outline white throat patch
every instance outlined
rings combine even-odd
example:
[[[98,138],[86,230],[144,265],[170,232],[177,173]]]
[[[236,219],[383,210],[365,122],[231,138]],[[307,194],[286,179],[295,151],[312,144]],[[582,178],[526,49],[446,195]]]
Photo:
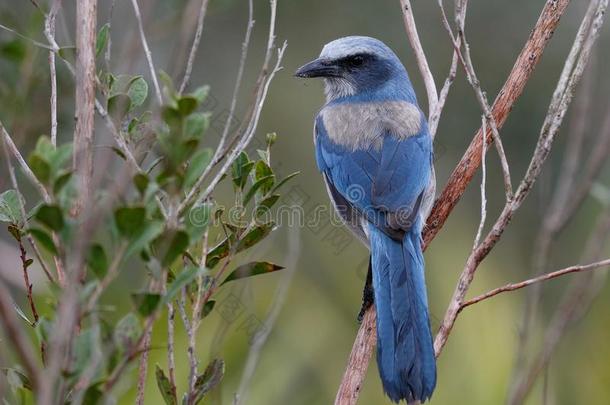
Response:
[[[419,109],[416,105],[403,101],[386,101],[384,102],[352,103],[343,103],[324,107],[321,112],[323,122],[327,133],[332,141],[353,151],[360,149],[367,149],[372,146],[377,149],[381,147],[384,133],[388,133],[402,140],[420,133],[422,116]]]

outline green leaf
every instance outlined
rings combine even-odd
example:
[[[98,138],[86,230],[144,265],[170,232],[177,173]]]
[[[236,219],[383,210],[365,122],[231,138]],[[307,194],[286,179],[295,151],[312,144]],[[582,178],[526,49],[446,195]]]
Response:
[[[52,230],[57,231],[62,230],[65,224],[62,211],[57,205],[48,205],[44,204],[39,207],[34,216],[37,221],[43,224]]]
[[[158,308],[162,298],[160,294],[144,292],[140,293],[135,293],[131,294],[131,297],[136,309],[141,316],[146,317],[150,315]]]
[[[55,148],[51,145],[53,150],[47,158],[49,164],[51,168],[52,173],[56,173],[60,169],[70,160],[72,153],[72,143],[65,143]]]
[[[44,184],[46,184],[49,182],[51,175],[51,168],[48,162],[41,156],[37,153],[33,153],[28,160],[28,164],[34,174],[38,180]]]
[[[271,133],[267,133],[266,136],[266,142],[269,147],[273,145],[277,140],[277,133],[273,132]]]
[[[149,183],[149,179],[147,175],[143,173],[139,173],[134,176],[133,181],[139,193],[140,193],[143,197],[145,193]]]
[[[201,315],[201,319],[202,319],[208,316],[212,311],[215,306],[216,302],[215,300],[208,300],[204,305],[202,309]]]
[[[96,405],[102,402],[104,396],[103,392],[99,388],[100,383],[98,383],[88,387],[84,394],[83,401],[83,405]]]
[[[280,196],[279,194],[273,194],[261,200],[258,204],[255,210],[255,217],[259,217],[264,214],[268,212],[275,203],[279,200]]]
[[[34,228],[30,228],[28,231],[36,241],[40,243],[43,247],[53,254],[56,255],[59,253],[51,237],[48,233],[40,229]]]
[[[275,225],[272,221],[265,224],[259,225],[253,228],[240,240],[236,242],[236,238],[233,234],[226,238],[211,250],[206,257],[206,268],[212,268],[222,259],[227,256],[232,248],[234,248],[236,253],[240,252],[251,247],[266,237],[273,229]],[[237,246],[233,245],[237,242]]]
[[[181,136],[182,126],[182,117],[179,110],[171,106],[165,106],[162,108],[161,115],[163,120],[168,126],[170,130],[171,135],[177,136]]]
[[[243,200],[243,204],[245,207],[248,203],[254,196],[259,189],[260,189],[263,194],[272,186],[275,178],[274,174],[258,179],[247,192]]]
[[[245,186],[248,176],[250,172],[254,166],[254,162],[250,161],[246,152],[241,152],[238,156],[234,161],[232,165],[232,174],[233,182],[235,186],[241,189]]]
[[[76,47],[74,46],[65,46],[58,49],[58,55],[63,59],[69,62],[74,63],[76,58]]]
[[[188,210],[188,214],[185,218],[185,222],[186,230],[192,243],[201,240],[210,222],[211,214],[214,204],[207,202],[195,205]]]
[[[279,189],[279,188],[285,184],[290,180],[300,174],[300,170],[296,172],[292,173],[287,176],[276,184],[274,188],[270,191],[275,192]]]
[[[165,71],[161,70],[158,72],[159,79],[163,84],[164,85],[163,92],[168,101],[172,101],[176,94],[176,91],[173,82],[171,78]]]
[[[186,138],[193,138],[200,139],[205,132],[208,128],[210,123],[211,114],[207,112],[206,113],[199,112],[191,114],[187,117],[185,121],[185,125],[184,134]]]
[[[63,173],[58,176],[54,182],[53,186],[53,190],[54,194],[59,194],[65,185],[69,182],[72,177],[73,172],[69,171]]]
[[[251,262],[247,264],[242,265],[237,268],[224,280],[223,284],[227,283],[227,282],[243,278],[274,272],[285,268],[276,264],[264,261],[259,262]]]
[[[162,244],[165,248],[160,249],[163,258],[161,261],[162,267],[168,266],[173,263],[175,259],[179,257],[189,246],[189,235],[185,231],[181,230],[170,232],[163,237],[164,240]]]
[[[103,248],[100,244],[93,244],[90,248],[88,253],[87,260],[87,264],[91,269],[94,273],[98,279],[102,279],[106,275],[108,268],[108,259],[105,252]]]
[[[194,90],[191,94],[192,97],[196,99],[199,104],[203,103],[207,97],[209,93],[210,87],[206,85],[198,87],[195,91]]]
[[[96,44],[96,56],[99,56],[101,52],[105,49],[107,43],[110,25],[107,23],[102,26],[97,35]]]
[[[184,182],[184,189],[189,190],[195,183],[199,178],[210,163],[212,157],[213,151],[209,148],[205,148],[196,152],[191,159],[190,163],[186,171]]]
[[[177,405],[176,388],[177,387],[173,386],[161,367],[156,363],[155,375],[158,388],[166,404],[167,405]]]
[[[33,388],[29,377],[20,371],[14,368],[1,368],[1,370],[8,379],[17,382],[17,384],[26,389],[32,392]]]
[[[266,237],[272,231],[275,226],[274,222],[270,222],[266,224],[259,225],[250,230],[239,242],[237,247],[238,251],[242,251],[251,247],[258,243]]]
[[[155,239],[162,233],[165,227],[164,223],[160,221],[148,221],[143,228],[138,231],[133,237],[126,250],[125,257],[128,257],[143,250]]]
[[[259,180],[259,179],[273,175],[273,173],[272,169],[268,166],[266,162],[262,160],[258,160],[256,164],[255,169],[255,180]]]
[[[113,335],[114,342],[118,346],[128,350],[134,347],[138,340],[142,332],[141,322],[135,314],[130,312],[125,316],[116,324]]]
[[[0,194],[0,222],[6,222],[16,224],[20,223],[23,218],[22,217],[20,206],[20,198],[19,193],[15,190],[10,189]]]
[[[146,217],[146,211],[144,207],[138,206],[132,207],[122,207],[116,210],[114,215],[118,230],[124,236],[128,238],[132,238],[137,235],[145,223]]]
[[[183,117],[185,117],[192,113],[196,109],[198,105],[198,101],[195,97],[186,95],[177,100],[178,106],[178,110]]]
[[[147,97],[148,93],[148,83],[140,76],[136,76],[130,84],[127,93],[131,101],[131,108],[137,107],[142,105],[145,101]]]
[[[131,99],[127,94],[119,93],[108,98],[108,103],[107,105],[109,114],[115,121],[120,122],[130,110],[132,107],[132,103]]]
[[[197,377],[194,388],[195,393],[194,402],[196,404],[202,400],[206,393],[215,388],[221,381],[225,372],[225,362],[221,359],[213,359],[208,365],[203,373]]]
[[[205,271],[205,268],[201,268],[193,266],[189,266],[175,277],[175,279],[168,285],[167,290],[162,304],[167,304],[173,300],[181,289],[189,284]]]

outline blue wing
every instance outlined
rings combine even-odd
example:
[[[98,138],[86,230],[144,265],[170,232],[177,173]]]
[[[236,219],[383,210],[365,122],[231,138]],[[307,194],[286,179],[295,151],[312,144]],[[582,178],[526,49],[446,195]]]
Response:
[[[391,228],[403,228],[387,218],[388,215],[399,214],[401,218],[410,218],[417,213],[421,197],[430,180],[432,157],[432,142],[427,130],[427,126],[423,125],[419,133],[402,140],[390,134],[384,134],[381,148],[371,148],[353,151],[335,143],[328,137],[321,118],[317,118],[315,127],[316,147],[316,158],[319,169],[324,173],[329,183],[351,204],[360,212],[376,215],[377,221],[389,223]]]

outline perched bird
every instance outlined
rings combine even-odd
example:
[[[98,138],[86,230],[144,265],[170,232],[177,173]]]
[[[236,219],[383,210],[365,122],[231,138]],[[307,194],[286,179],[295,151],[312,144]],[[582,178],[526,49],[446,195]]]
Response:
[[[298,78],[324,78],[326,102],[315,119],[314,138],[317,165],[323,175],[330,199],[347,226],[369,247],[371,255],[372,281],[377,319],[377,362],[384,390],[392,401],[424,401],[430,398],[436,383],[436,365],[429,320],[421,240],[422,228],[432,205],[435,187],[432,142],[424,115],[418,106],[415,94],[406,70],[394,52],[381,41],[369,37],[351,36],[335,40],[325,45],[319,57],[295,71]]]

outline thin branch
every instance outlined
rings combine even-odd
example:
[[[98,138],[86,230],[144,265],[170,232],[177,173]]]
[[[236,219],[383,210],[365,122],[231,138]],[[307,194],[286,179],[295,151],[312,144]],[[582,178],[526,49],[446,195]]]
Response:
[[[503,176],[505,190],[506,200],[509,201],[513,198],[512,180],[511,182],[510,170],[498,129],[498,126],[492,113],[486,95],[481,86],[475,71],[471,56],[469,43],[467,41],[465,33],[465,12],[468,2],[467,0],[458,0],[457,5],[458,10],[457,13],[458,33],[457,38],[453,33],[446,16],[442,1],[438,1],[441,11],[443,24],[448,33],[458,55],[458,59],[463,66],[465,71],[467,80],[475,92],[477,99],[484,113],[491,130],[492,137],[500,159]],[[464,48],[463,55],[460,48],[461,44]]]
[[[512,283],[499,287],[488,292],[466,301],[461,304],[459,309],[460,313],[464,308],[495,296],[502,293],[517,290],[528,286],[537,283],[550,280],[567,274],[592,270],[610,266],[610,259],[600,261],[585,265],[578,265],[572,266],[533,278],[516,283]]]
[[[438,102],[438,95],[434,78],[429,67],[426,56],[420,41],[415,22],[411,5],[410,0],[400,0],[405,29],[411,46],[415,55],[419,70],[424,82],[427,94],[428,102],[428,113],[430,117],[436,110],[436,106]]]
[[[33,327],[38,323],[39,317],[38,313],[33,296],[33,285],[30,281],[29,276],[29,272],[28,268],[30,265],[28,262],[27,254],[21,237],[19,234],[19,230],[16,231],[16,237],[20,251],[20,258],[22,265],[22,271],[24,279],[24,282],[27,294],[27,297],[34,320]]]
[[[137,0],[131,0],[138,26],[140,36],[143,47],[153,83],[155,90],[156,95],[159,105],[163,105],[163,100],[162,95],[158,81],[156,71],[146,37],[143,26],[143,23],[139,7]]]
[[[179,94],[183,93],[190,79],[194,62],[202,35],[204,22],[209,0],[201,0],[201,6],[199,12],[196,32],[194,37],[193,42],[189,55],[183,79],[179,89]]]
[[[484,227],[487,214],[487,208],[486,191],[485,193],[486,185],[486,158],[485,160],[486,148],[487,150],[485,143],[481,143],[482,148],[481,149],[482,175],[480,188],[481,198],[481,210],[480,221],[474,241],[473,248],[474,250],[478,246],[481,238]],[[486,119],[483,115],[482,119],[482,123],[483,133],[486,133]]]
[[[55,57],[55,50],[50,50],[48,54],[51,88],[50,102],[51,114],[51,142],[55,147],[57,144],[57,79]],[[53,0],[49,13],[46,15],[44,33],[50,45],[56,44],[55,39],[55,27],[56,17],[61,6],[61,0]]]

